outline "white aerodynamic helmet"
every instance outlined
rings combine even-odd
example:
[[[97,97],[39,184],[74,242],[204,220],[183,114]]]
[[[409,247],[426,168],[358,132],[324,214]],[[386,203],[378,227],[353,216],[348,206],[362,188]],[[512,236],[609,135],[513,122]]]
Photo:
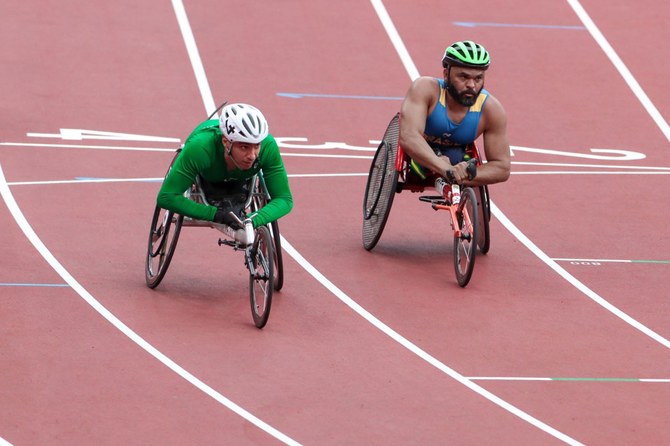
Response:
[[[254,144],[260,143],[268,134],[268,124],[262,113],[256,108],[251,105],[240,103],[226,105],[222,110],[219,125],[223,135],[229,140],[233,142],[242,142]]]

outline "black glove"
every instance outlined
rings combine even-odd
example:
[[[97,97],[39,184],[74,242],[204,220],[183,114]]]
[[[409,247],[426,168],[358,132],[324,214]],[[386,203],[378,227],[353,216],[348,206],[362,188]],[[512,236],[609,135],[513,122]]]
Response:
[[[218,209],[215,214],[214,218],[214,222],[227,225],[236,230],[239,229],[243,229],[243,225],[240,224],[239,219],[237,219],[231,211],[225,211],[221,209]]]
[[[476,159],[471,159],[468,163],[466,170],[467,171],[469,180],[473,180],[476,177],[477,173],[477,163]]]

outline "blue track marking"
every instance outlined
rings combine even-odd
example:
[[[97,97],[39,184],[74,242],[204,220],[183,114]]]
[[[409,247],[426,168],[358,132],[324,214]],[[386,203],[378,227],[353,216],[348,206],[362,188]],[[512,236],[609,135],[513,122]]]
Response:
[[[296,93],[278,92],[276,96],[286,97],[295,99],[299,99],[308,97],[313,98],[319,98],[342,99],[352,99],[375,100],[402,100],[404,97],[388,96],[381,96],[349,95],[322,94],[306,93]]]
[[[4,286],[5,287],[69,287],[69,285],[67,284],[56,284],[36,283],[0,283],[0,287]]]
[[[580,30],[584,30],[587,29],[583,26],[557,25],[546,25],[524,24],[509,24],[503,23],[481,22],[453,22],[453,24],[457,26],[468,27],[504,27],[527,28],[555,29]]]

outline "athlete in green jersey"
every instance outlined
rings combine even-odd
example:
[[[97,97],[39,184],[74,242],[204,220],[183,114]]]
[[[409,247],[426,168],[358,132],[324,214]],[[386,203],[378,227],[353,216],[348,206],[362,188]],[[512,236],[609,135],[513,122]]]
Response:
[[[160,207],[191,218],[235,226],[229,215],[230,207],[217,205],[221,203],[210,199],[210,194],[215,197],[220,192],[228,198],[248,192],[244,190],[246,180],[262,170],[270,200],[264,207],[250,217],[255,228],[276,220],[290,212],[294,205],[285,168],[275,138],[268,133],[267,122],[261,112],[252,105],[237,103],[224,106],[219,120],[207,120],[197,126],[187,139],[172,168],[166,177],[158,194],[157,203]],[[199,176],[209,202],[216,205],[205,205],[186,198],[184,194],[196,181]]]

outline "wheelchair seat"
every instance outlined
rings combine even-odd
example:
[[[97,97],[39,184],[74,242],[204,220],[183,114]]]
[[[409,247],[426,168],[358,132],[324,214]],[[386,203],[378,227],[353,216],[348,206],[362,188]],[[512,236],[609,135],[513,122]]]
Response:
[[[225,211],[233,211],[239,218],[244,218],[247,209],[251,205],[256,181],[256,175],[244,181],[233,181],[211,182],[198,175],[194,184],[190,192],[190,198],[201,203],[214,206]]]

